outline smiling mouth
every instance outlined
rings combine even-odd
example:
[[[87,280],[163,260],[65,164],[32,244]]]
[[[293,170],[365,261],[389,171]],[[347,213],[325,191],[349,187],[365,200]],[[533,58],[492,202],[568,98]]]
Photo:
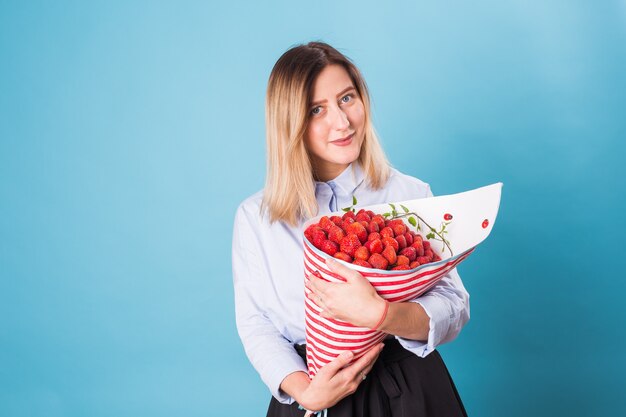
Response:
[[[332,141],[331,142],[331,143],[336,144],[340,144],[345,143],[351,140],[354,135],[354,133],[351,134],[344,138],[339,139]]]

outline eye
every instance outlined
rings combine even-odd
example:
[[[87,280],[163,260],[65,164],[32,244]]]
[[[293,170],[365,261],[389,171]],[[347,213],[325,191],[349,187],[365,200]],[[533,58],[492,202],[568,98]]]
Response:
[[[353,100],[353,96],[352,94],[348,94],[341,99],[341,100],[343,103],[347,103]]]
[[[311,111],[311,115],[316,115],[320,114],[321,110],[321,106],[318,106],[314,108]]]

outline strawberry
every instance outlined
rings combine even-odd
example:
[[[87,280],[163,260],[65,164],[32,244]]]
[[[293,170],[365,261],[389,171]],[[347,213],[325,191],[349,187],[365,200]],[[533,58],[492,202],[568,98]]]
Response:
[[[368,268],[372,268],[372,265],[366,261],[364,260],[359,259],[355,259],[352,263],[355,265],[357,265]]]
[[[424,256],[420,256],[416,258],[416,262],[419,262],[420,265],[422,265],[430,262],[430,259],[428,257]]]
[[[355,234],[351,233],[342,239],[340,246],[341,251],[347,254],[352,257],[354,257],[355,252],[360,245],[361,247],[361,243],[358,236]]]
[[[396,252],[392,246],[388,245],[383,249],[382,256],[383,256],[388,260],[389,264],[395,264],[397,259],[397,255]]]
[[[398,242],[399,248],[398,250],[401,250],[407,247],[407,242],[405,236],[402,234],[398,235],[396,235],[395,240]]]
[[[361,223],[357,222],[355,222],[348,226],[348,228],[346,232],[349,234],[353,234],[357,235],[358,238],[361,243],[363,243],[367,241],[368,233],[366,229]]]
[[[395,252],[396,251],[397,252],[399,248],[399,244],[398,244],[397,240],[392,237],[383,237],[382,240],[383,246],[392,246]]]
[[[417,257],[417,251],[415,247],[409,246],[400,251],[400,255],[407,257],[411,263],[412,262],[415,261]]]
[[[385,227],[380,230],[380,233],[382,237],[394,237],[394,233],[391,227]]]
[[[370,256],[370,257],[368,261],[372,266],[373,268],[378,269],[386,270],[388,265],[388,263],[387,259],[382,256],[381,254],[375,253]]]
[[[313,231],[313,240],[312,242],[315,247],[321,250],[323,242],[327,240],[327,236],[325,232],[321,229],[317,229]]]
[[[423,243],[421,240],[417,240],[417,238],[411,246],[411,247],[415,248],[417,252],[417,256],[423,256],[424,254],[424,250]]]
[[[377,232],[370,232],[368,236],[368,241],[374,240],[377,239],[381,239],[381,237],[379,233]]]
[[[424,252],[425,251],[426,251],[431,248],[431,245],[429,241],[423,241]]]
[[[343,219],[340,217],[335,215],[330,217],[330,220],[338,226],[341,226]]]
[[[385,221],[382,215],[375,215],[373,216],[372,217],[372,221],[376,222],[378,224],[379,230],[384,228],[385,226]]]
[[[390,269],[393,270],[408,270],[410,269],[409,265],[399,265],[392,268]]]
[[[434,255],[432,261],[435,262],[441,261],[441,257],[439,255],[435,254]]]
[[[350,224],[354,223],[356,221],[352,218],[347,218],[343,220],[341,226],[344,231],[347,232],[347,228],[348,228]]]
[[[373,239],[375,240],[370,240],[363,245],[366,247],[371,254],[377,253],[381,253],[383,250],[383,244],[381,240],[379,239]]]
[[[408,266],[410,263],[409,258],[403,255],[398,255],[400,256],[397,256],[396,264],[397,266],[406,265]]]
[[[365,246],[361,246],[355,251],[354,258],[356,259],[360,259],[365,261],[369,258],[370,254],[369,249]]]
[[[336,243],[330,240],[325,240],[322,244],[321,250],[331,256],[334,256],[336,252],[337,253],[339,249],[339,245]]]
[[[319,227],[323,229],[324,231],[328,232],[329,230],[334,224],[327,216],[322,216],[319,221],[318,223]]]
[[[411,269],[418,267],[420,265],[418,261],[415,261],[411,262],[409,266],[410,266]]]
[[[430,248],[424,251],[424,256],[429,258],[429,261],[433,261],[432,260],[434,256],[434,252]]]
[[[395,223],[392,227],[392,229],[394,232],[395,236],[402,235],[407,231],[406,225],[400,220],[400,222],[399,223]]]
[[[373,220],[369,222],[367,228],[368,232],[372,233],[375,232],[379,232],[380,229],[378,223],[377,223]]]
[[[334,225],[330,229],[328,233],[328,239],[338,244],[340,244],[342,239],[346,236],[343,230],[338,226]]]
[[[410,232],[408,232],[404,234],[407,245],[408,246],[412,245],[414,240],[413,239],[413,234]]]
[[[308,228],[304,231],[304,235],[312,244],[313,242],[313,237],[314,231],[320,229],[316,224],[314,224],[307,227]]]
[[[342,218],[344,221],[349,218],[353,219],[354,221],[356,216],[355,216],[354,212],[350,211],[347,211],[342,217]]]
[[[375,215],[375,213],[373,212],[374,211],[368,210],[365,212],[371,217],[369,218],[373,218]]]
[[[359,221],[365,221],[369,223],[371,219],[369,215],[364,211],[360,212],[356,215],[356,220]]]
[[[347,254],[343,252],[337,252],[334,256],[334,258],[342,260],[346,262],[351,263],[352,261],[352,257]]]

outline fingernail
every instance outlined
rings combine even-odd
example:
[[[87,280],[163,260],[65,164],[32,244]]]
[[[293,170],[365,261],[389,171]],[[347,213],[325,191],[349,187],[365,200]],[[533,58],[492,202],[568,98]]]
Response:
[[[353,355],[354,354],[350,351],[346,351],[341,353],[341,357],[345,359],[351,358]]]

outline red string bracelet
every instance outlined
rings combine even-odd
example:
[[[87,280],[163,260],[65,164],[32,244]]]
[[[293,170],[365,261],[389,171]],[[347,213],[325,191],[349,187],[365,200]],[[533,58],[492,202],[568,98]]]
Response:
[[[386,317],[389,309],[389,305],[390,303],[385,300],[385,307],[381,317],[377,324],[371,329],[374,330],[378,330],[379,326],[382,325],[382,324]]]

